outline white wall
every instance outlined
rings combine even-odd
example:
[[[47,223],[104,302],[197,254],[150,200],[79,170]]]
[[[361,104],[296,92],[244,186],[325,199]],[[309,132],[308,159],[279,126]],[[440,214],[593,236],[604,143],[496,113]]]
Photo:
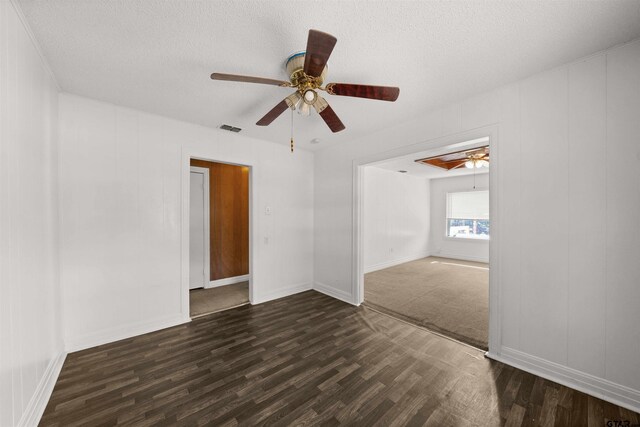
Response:
[[[21,14],[10,1],[0,1],[0,426],[35,425],[43,411],[64,356],[61,336],[58,271],[57,230],[57,149],[56,145],[57,111],[57,87],[27,29],[23,23]]]
[[[363,222],[364,245],[363,252],[366,273],[428,256],[429,232],[429,183],[427,179],[370,166],[364,169],[364,205]]]
[[[431,203],[431,230],[429,242],[429,249],[432,256],[436,256],[481,262],[489,262],[489,242],[484,240],[446,238],[446,194],[450,192],[473,191],[474,181],[473,175],[462,175],[464,176],[430,179]],[[489,173],[476,174],[475,183],[477,190],[489,190]]]
[[[352,298],[353,160],[377,153],[492,124],[499,127],[499,269],[491,274],[498,274],[500,345],[489,350],[493,356],[640,411],[640,272],[640,241],[635,230],[640,213],[640,170],[637,166],[640,154],[640,40],[432,112],[414,121],[350,142],[315,152],[315,280],[329,293]]]
[[[61,252],[61,279],[65,312],[65,338],[68,349],[82,348],[188,321],[187,295],[181,287],[186,270],[183,257],[188,248],[182,235],[183,190],[188,188],[189,156],[252,166],[254,215],[252,226],[258,243],[253,261],[254,302],[261,302],[311,288],[313,275],[313,153],[298,149],[291,155],[287,146],[251,139],[226,131],[206,128],[83,98],[65,94],[60,97]],[[265,215],[265,206],[271,206],[272,215]]]

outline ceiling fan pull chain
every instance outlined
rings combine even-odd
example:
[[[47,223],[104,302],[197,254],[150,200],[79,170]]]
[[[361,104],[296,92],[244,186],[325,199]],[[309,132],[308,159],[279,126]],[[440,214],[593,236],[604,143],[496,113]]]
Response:
[[[294,111],[292,108],[291,110],[291,131],[290,146],[290,150],[292,154],[294,150],[293,125],[294,115]]]

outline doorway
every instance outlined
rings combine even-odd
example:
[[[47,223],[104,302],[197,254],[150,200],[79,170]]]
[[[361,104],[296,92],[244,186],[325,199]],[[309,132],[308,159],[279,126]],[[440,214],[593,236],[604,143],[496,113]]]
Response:
[[[189,295],[190,317],[195,318],[249,303],[249,283],[251,279],[249,257],[250,250],[249,231],[250,205],[249,201],[250,167],[195,159],[190,159],[189,243]]]
[[[490,228],[488,183],[489,163],[478,166],[465,167],[466,159],[480,152],[488,159],[488,146],[469,148],[459,148],[452,152],[421,152],[365,167],[364,175],[364,304],[375,309],[479,348],[487,350],[488,332],[488,297],[489,275],[488,259]]]
[[[497,274],[489,274],[497,269],[497,238],[498,233],[497,208],[497,127],[488,127],[374,155],[354,161],[354,278],[354,301],[479,348],[490,349],[500,339],[497,321]],[[457,169],[453,173],[421,164],[417,160],[483,147],[491,154],[491,168],[483,168],[480,174],[470,168],[465,171]],[[464,211],[469,203],[486,212]],[[436,171],[432,176],[421,176],[417,171]],[[491,241],[488,234],[489,209],[491,213]],[[459,212],[464,212],[465,218],[457,218]],[[369,171],[378,178],[372,180]],[[384,202],[385,192],[390,196]],[[372,207],[379,211],[371,214]]]

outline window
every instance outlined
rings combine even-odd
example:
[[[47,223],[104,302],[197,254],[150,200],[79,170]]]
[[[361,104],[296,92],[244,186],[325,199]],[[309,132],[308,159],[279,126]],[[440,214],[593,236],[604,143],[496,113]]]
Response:
[[[473,191],[465,192],[447,193],[447,199],[446,236],[453,238],[488,240],[490,224],[489,217],[489,191]]]

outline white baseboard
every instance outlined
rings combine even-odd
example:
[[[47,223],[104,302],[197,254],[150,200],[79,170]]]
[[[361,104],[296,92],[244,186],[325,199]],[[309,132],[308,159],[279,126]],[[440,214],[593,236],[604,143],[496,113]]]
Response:
[[[226,278],[215,280],[210,281],[208,285],[204,287],[206,289],[223,286],[244,282],[250,280],[251,276],[250,273],[246,275],[238,276]]]
[[[425,252],[423,253],[415,254],[410,256],[386,261],[367,266],[364,267],[364,274],[371,272],[380,270],[391,267],[408,262],[424,258],[430,256],[429,252]]]
[[[312,289],[311,283],[305,283],[297,285],[272,291],[266,293],[261,295],[254,295],[254,300],[250,303],[255,304],[259,304],[273,300],[296,294],[302,292],[307,291]]]
[[[39,424],[58,378],[66,357],[66,352],[59,352],[49,363],[43,375],[19,422],[17,425],[20,427],[25,426],[25,427],[36,426]]]
[[[105,344],[171,327],[190,322],[191,318],[180,315],[179,315],[147,322],[143,322],[122,326],[115,328],[101,331],[79,337],[66,340],[66,348],[67,352],[73,352]]]
[[[350,293],[334,288],[323,283],[318,282],[314,282],[313,289],[324,294],[342,301],[348,303],[352,305],[358,305],[353,303],[353,297]]]
[[[455,254],[451,253],[443,252],[439,252],[437,253],[432,253],[431,256],[437,257],[454,259],[458,260],[476,262],[485,263],[489,263],[489,259],[484,257],[471,256]]]
[[[636,412],[640,412],[640,391],[586,373],[509,348],[503,347],[500,354],[487,352],[486,356],[490,358],[515,367],[598,398]]]

